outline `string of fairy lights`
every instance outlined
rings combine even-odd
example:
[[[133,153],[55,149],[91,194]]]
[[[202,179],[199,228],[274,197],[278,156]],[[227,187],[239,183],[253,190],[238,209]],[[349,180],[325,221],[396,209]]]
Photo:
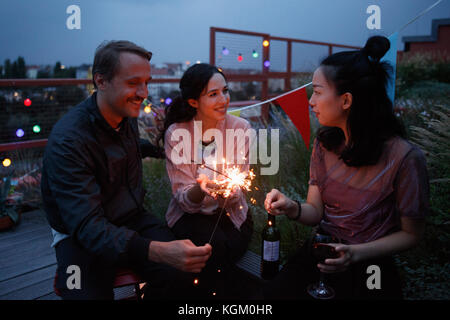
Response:
[[[216,51],[218,51],[217,60],[218,65],[222,64],[238,62],[238,65],[247,63],[248,64],[257,65],[261,62],[262,56],[262,52],[256,48],[261,46],[261,41],[248,41],[247,39],[243,39],[242,38],[240,42],[233,38],[233,44],[223,45],[216,47]],[[266,68],[270,68],[270,60],[268,59],[263,62],[263,66]],[[262,47],[269,47],[270,43],[267,39],[262,42]],[[231,42],[225,39],[218,38],[216,43],[220,43]],[[249,47],[253,46],[253,49],[248,49]],[[245,46],[247,49],[241,49]]]
[[[15,131],[15,135],[19,138],[22,138],[25,134],[25,132],[23,128],[19,128]],[[37,134],[41,132],[41,128],[39,124],[35,124],[32,128],[33,133]],[[30,106],[31,108],[32,103],[31,99],[27,98],[26,98],[23,103],[25,107],[29,108]]]

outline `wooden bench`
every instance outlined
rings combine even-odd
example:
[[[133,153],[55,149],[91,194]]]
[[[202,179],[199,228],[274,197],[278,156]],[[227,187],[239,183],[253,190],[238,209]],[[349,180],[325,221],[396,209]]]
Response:
[[[244,254],[244,255],[236,264],[237,267],[246,272],[255,280],[262,281],[262,282],[267,280],[262,279],[261,274],[261,256],[249,250]],[[284,267],[280,264],[279,269],[280,270]]]
[[[255,280],[260,281],[264,281],[261,277],[261,256],[253,252],[248,250],[244,255],[236,264],[237,267],[246,272]]]

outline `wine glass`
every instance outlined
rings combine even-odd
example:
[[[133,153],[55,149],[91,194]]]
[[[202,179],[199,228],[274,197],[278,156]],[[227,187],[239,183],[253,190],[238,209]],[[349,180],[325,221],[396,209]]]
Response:
[[[327,259],[334,259],[339,257],[339,253],[335,249],[334,247],[327,244],[328,243],[338,243],[339,241],[337,238],[330,235],[316,233],[311,242],[311,252],[315,260],[319,263],[323,263]],[[308,293],[313,297],[317,299],[331,299],[335,297],[335,292],[333,288],[325,284],[325,274],[322,272],[320,272],[320,278],[319,282],[315,283],[309,285],[307,289]]]

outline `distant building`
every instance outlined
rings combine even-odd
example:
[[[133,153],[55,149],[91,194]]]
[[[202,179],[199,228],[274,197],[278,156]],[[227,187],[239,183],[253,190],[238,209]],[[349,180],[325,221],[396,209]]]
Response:
[[[76,79],[92,79],[92,66],[91,66],[87,64],[83,64],[76,69]]]
[[[153,79],[181,79],[184,71],[182,63],[163,63],[165,64],[151,65],[151,75]],[[149,91],[149,96],[152,96],[153,103],[160,104],[160,99],[166,99],[168,94],[173,91],[179,90],[179,85],[178,81],[173,83],[150,83],[148,87]]]
[[[402,40],[405,44],[404,52],[419,53],[431,53],[438,54],[442,55],[446,57],[450,56],[450,19],[432,19],[431,35],[425,36],[407,36],[402,38]]]
[[[26,77],[30,79],[36,79],[39,71],[41,67],[34,65],[30,66],[27,66],[26,69]]]

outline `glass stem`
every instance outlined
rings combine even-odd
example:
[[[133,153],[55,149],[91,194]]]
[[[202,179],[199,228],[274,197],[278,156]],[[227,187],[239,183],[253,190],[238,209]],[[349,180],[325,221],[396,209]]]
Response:
[[[322,272],[320,272],[319,287],[323,288],[324,286],[325,288],[325,282],[324,284],[325,278],[325,274]]]

